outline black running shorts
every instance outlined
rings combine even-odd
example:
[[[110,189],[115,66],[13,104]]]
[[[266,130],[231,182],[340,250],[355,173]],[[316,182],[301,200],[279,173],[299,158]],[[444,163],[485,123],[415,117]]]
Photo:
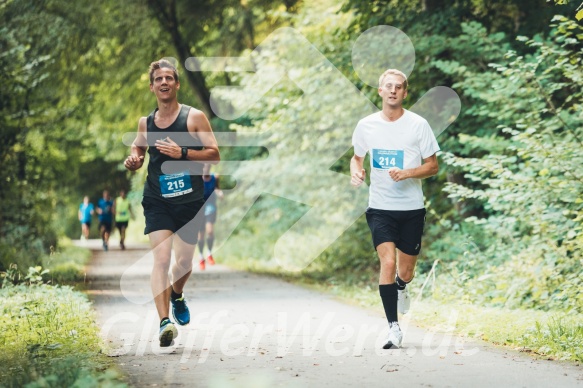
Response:
[[[420,254],[422,237],[425,220],[426,210],[424,209],[400,211],[373,209],[369,207],[366,212],[366,219],[372,234],[372,238],[375,249],[381,244],[387,242],[394,242],[398,249],[408,255],[416,256]]]
[[[162,230],[169,230],[177,234],[185,242],[193,245],[197,243],[198,233],[204,225],[205,217],[199,217],[200,222],[194,218],[204,205],[203,199],[183,204],[172,204],[164,201],[149,197],[143,197],[142,203],[146,224],[144,234],[148,234],[155,231]]]
[[[127,228],[129,223],[129,221],[123,221],[121,222],[116,222],[116,225],[117,229],[121,230],[123,228]]]
[[[110,233],[111,231],[112,223],[110,220],[109,222],[105,221],[100,221],[99,224],[98,228],[101,232],[102,228],[103,228],[105,232]]]

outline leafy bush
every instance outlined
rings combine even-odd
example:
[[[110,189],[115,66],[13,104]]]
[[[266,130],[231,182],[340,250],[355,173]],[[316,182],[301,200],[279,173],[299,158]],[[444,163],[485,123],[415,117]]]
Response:
[[[583,37],[583,27],[562,17],[557,17],[554,32],[549,40],[520,38],[534,53],[523,57],[510,50],[504,64],[491,65],[494,71],[468,74],[467,69],[448,63],[439,64],[443,71],[465,75],[456,86],[470,93],[475,98],[473,115],[493,115],[500,118],[500,128],[505,137],[496,142],[485,143],[478,137],[459,137],[471,149],[489,150],[481,157],[468,158],[446,153],[444,159],[447,164],[464,170],[468,184],[449,183],[446,188],[451,197],[461,200],[477,200],[482,202],[488,215],[484,217],[470,217],[465,220],[482,228],[493,245],[478,252],[489,266],[483,271],[461,271],[469,278],[463,289],[475,290],[475,301],[507,306],[583,311],[583,298],[580,291],[583,280],[583,197],[583,177],[580,172],[583,155],[580,151],[583,144],[583,71],[580,64],[582,51],[580,42]]]
[[[20,285],[14,286],[7,284],[0,290],[0,328],[0,362],[3,366],[0,370],[0,379],[2,386],[17,387],[28,385],[38,387],[42,386],[55,387],[81,385],[93,382],[95,386],[103,384],[113,386],[119,385],[117,374],[112,370],[106,371],[110,368],[109,362],[101,353],[101,341],[98,335],[99,329],[94,320],[94,314],[86,297],[68,287],[57,287],[44,284]],[[34,269],[30,272],[32,283],[38,282],[39,270]]]

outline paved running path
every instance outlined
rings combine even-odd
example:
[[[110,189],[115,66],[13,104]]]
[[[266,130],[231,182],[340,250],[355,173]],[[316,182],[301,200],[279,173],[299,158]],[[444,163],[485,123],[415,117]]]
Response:
[[[86,245],[94,249],[93,261],[87,269],[88,293],[94,302],[103,336],[112,348],[109,352],[127,375],[131,386],[196,387],[380,387],[394,386],[413,387],[583,387],[583,367],[554,361],[536,360],[515,352],[493,347],[481,342],[472,342],[444,333],[427,332],[405,321],[401,324],[405,332],[403,348],[398,350],[379,349],[386,335],[386,323],[380,309],[376,312],[344,304],[329,296],[275,279],[232,270],[220,265],[209,267],[203,273],[196,268],[187,286],[186,294],[193,317],[191,324],[179,328],[179,337],[172,348],[159,349],[157,337],[158,320],[153,302],[138,305],[126,299],[125,294],[148,299],[150,292],[148,263],[126,276],[120,287],[121,274],[149,252],[147,246],[130,245],[126,251],[113,248],[108,252],[101,251],[99,241],[89,241]]]

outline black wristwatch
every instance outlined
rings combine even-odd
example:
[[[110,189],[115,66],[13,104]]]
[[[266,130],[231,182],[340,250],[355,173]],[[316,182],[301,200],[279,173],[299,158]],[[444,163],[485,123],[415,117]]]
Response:
[[[182,147],[181,148],[181,159],[183,160],[187,160],[187,158],[188,148],[184,146]]]

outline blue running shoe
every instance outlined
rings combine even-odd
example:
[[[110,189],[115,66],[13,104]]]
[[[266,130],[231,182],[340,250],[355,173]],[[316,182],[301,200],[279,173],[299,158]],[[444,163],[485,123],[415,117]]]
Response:
[[[179,325],[187,325],[190,321],[190,315],[189,310],[184,297],[184,294],[181,294],[182,296],[176,299],[171,298],[172,310],[172,314],[174,318]]]
[[[173,322],[172,323],[168,318],[161,323],[159,334],[160,347],[167,347],[172,345],[173,339],[177,337],[178,332]]]

